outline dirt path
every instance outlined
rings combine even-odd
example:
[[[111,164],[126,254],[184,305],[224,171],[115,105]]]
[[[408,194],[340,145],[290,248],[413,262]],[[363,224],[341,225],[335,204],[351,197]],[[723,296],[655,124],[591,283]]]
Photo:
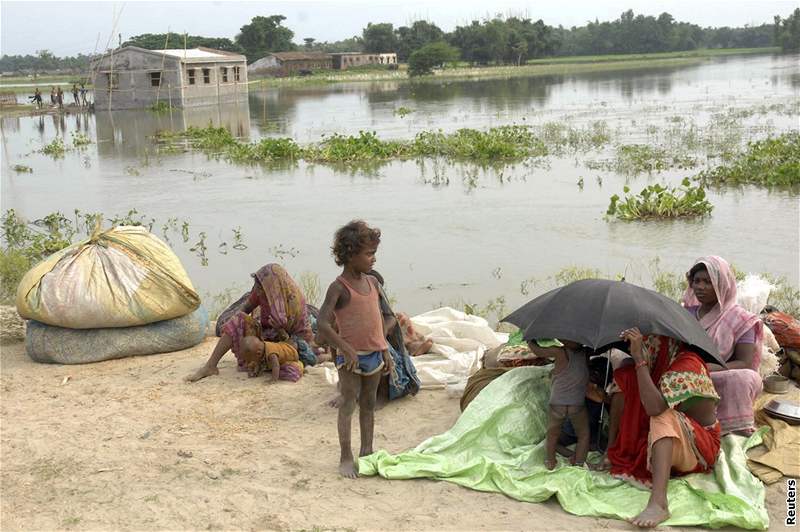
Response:
[[[3,346],[0,356],[1,423],[0,528],[5,530],[99,529],[172,530],[198,529],[359,530],[547,530],[632,529],[624,522],[567,515],[553,499],[544,504],[522,503],[497,494],[476,492],[447,483],[427,480],[387,481],[376,477],[347,481],[337,476],[338,450],[334,411],[323,404],[333,391],[321,374],[308,375],[298,383],[269,384],[234,371],[232,357],[222,360],[220,375],[190,386],[180,379],[202,362],[214,343],[211,338],[195,348],[171,354],[126,359],[83,366],[38,365],[27,358],[22,342]],[[414,397],[394,402],[376,414],[376,446],[397,453],[449,428],[459,415],[458,400],[441,391],[425,391]],[[785,513],[785,482],[767,489],[773,528],[781,527]]]

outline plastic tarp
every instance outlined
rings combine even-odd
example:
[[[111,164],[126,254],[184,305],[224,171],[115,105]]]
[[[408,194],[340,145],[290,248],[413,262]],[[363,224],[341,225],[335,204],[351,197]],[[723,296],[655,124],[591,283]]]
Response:
[[[645,506],[650,492],[602,473],[569,466],[560,456],[558,468],[549,473],[543,466],[547,406],[549,393],[548,368],[522,367],[510,371],[490,384],[472,401],[453,427],[445,433],[428,439],[412,450],[396,455],[381,451],[360,459],[359,468],[362,475],[380,475],[389,479],[427,478],[449,481],[475,490],[502,493],[520,501],[542,502],[554,495],[567,512],[577,515],[626,519],[636,516]],[[670,479],[668,489],[670,517],[664,524],[718,528],[731,525],[748,529],[766,529],[769,523],[765,502],[765,486],[747,470],[745,451],[762,440],[760,431],[748,439],[731,435],[724,437],[718,463],[712,473]]]
[[[78,329],[138,326],[183,316],[199,308],[200,299],[180,261],[168,246],[142,226],[119,226],[95,234],[88,239],[58,251],[35,266],[25,274],[17,290],[16,303],[19,316],[55,326]]]

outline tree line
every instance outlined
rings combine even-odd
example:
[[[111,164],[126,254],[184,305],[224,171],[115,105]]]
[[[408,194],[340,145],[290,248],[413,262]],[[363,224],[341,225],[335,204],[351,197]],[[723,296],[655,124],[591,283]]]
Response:
[[[582,26],[569,28],[549,26],[541,20],[517,17],[495,17],[458,26],[451,32],[445,32],[431,21],[419,20],[407,26],[396,27],[390,23],[369,23],[359,35],[333,42],[321,42],[312,37],[304,37],[301,45],[295,44],[295,32],[284,25],[285,16],[279,15],[253,17],[233,39],[173,34],[139,34],[122,43],[147,49],[208,47],[245,54],[250,63],[272,52],[304,50],[327,52],[357,51],[371,53],[396,52],[401,62],[416,63],[415,73],[424,73],[437,64],[458,60],[477,65],[500,64],[521,64],[530,59],[557,56],[684,51],[705,48],[747,48],[779,46],[786,51],[800,51],[800,7],[784,19],[776,15],[774,23],[756,26],[704,28],[688,22],[678,22],[667,12],[655,16],[637,15],[631,10],[624,11],[617,20],[602,22],[594,21]],[[87,70],[91,56],[80,54],[75,57],[58,58],[45,49],[34,55],[3,55],[0,59],[0,71],[50,71],[58,69]]]

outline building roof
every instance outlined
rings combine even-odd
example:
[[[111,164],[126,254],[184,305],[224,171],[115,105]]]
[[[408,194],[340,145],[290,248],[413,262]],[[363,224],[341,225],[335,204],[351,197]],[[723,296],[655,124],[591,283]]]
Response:
[[[281,61],[287,61],[308,60],[315,61],[329,59],[331,58],[331,54],[320,52],[277,52],[269,54],[272,56]]]
[[[134,46],[125,46],[106,53],[99,57],[92,60],[92,65],[96,65],[113,56],[127,50],[135,51],[139,53],[152,54],[161,57],[165,56],[177,59],[185,63],[224,62],[246,62],[246,56],[237,53],[201,47],[189,49],[169,49],[155,50],[145,49]]]

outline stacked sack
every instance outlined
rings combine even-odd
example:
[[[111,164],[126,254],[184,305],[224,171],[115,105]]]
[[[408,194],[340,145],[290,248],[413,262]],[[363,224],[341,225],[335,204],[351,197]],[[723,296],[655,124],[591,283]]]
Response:
[[[203,340],[208,323],[208,316],[187,274],[179,260],[167,245],[142,226],[118,226],[105,231],[96,230],[90,238],[59,251],[33,267],[23,278],[17,290],[16,303],[19,315],[28,320],[26,336],[26,351],[33,360],[47,363],[79,364],[132,356],[176,351],[190,347]]]

